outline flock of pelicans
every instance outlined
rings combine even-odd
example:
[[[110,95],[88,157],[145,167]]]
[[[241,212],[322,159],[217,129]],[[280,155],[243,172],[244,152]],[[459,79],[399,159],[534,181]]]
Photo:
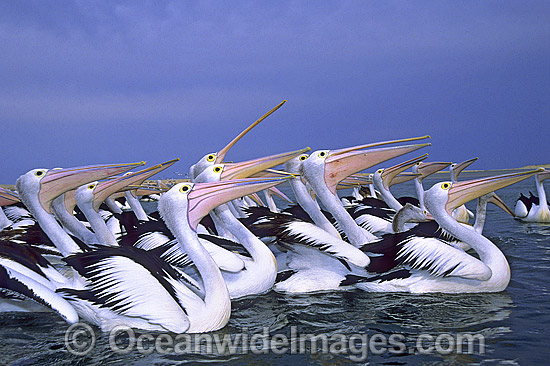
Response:
[[[0,190],[0,283],[3,304],[17,310],[52,309],[68,322],[87,321],[107,331],[120,324],[146,330],[199,333],[221,329],[229,321],[232,299],[265,293],[272,289],[282,293],[301,293],[356,288],[374,292],[450,293],[497,292],[506,289],[510,279],[510,269],[504,254],[482,234],[488,202],[494,203],[514,216],[530,221],[550,222],[550,214],[542,182],[550,176],[549,170],[539,169],[466,181],[456,181],[459,173],[476,159],[459,164],[425,161],[427,154],[369,174],[359,172],[430,145],[423,141],[430,136],[367,144],[338,150],[320,150],[309,153],[308,148],[237,163],[224,163],[225,154],[244,134],[276,109],[279,105],[244,131],[219,152],[206,155],[189,169],[190,179],[170,187],[162,183],[143,185],[154,175],[175,163],[178,159],[129,173],[145,163],[88,166],[65,169],[34,169],[17,178],[16,191]],[[538,198],[521,196],[513,213],[493,191],[533,176],[537,179]],[[391,185],[414,180],[417,197],[394,198],[390,190]],[[425,191],[421,182],[428,176],[449,166],[452,180],[438,183]],[[289,183],[297,203],[280,210],[273,197],[290,201],[275,185]],[[141,205],[140,196],[158,199],[158,212],[146,213]],[[463,204],[478,199],[474,225],[467,223],[475,217]],[[353,195],[340,198],[336,191],[343,188],[351,189]]]

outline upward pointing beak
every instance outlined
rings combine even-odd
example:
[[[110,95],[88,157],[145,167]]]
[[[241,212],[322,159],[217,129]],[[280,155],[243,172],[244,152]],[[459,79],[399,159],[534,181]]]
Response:
[[[448,199],[446,205],[446,209],[449,213],[458,207],[467,202],[489,193],[513,184],[528,178],[542,171],[543,170],[532,170],[524,172],[501,175],[490,177],[454,183],[449,190],[448,195]]]
[[[195,183],[193,190],[189,193],[188,216],[190,226],[195,229],[203,217],[216,207],[224,203],[240,197],[246,196],[261,190],[269,188],[291,179],[291,177],[286,177],[282,178],[253,178],[205,183]]]
[[[340,150],[335,154],[330,150],[329,156],[325,161],[324,178],[327,188],[335,195],[337,184],[350,175],[388,160],[419,149],[430,145],[430,143],[390,147],[373,149],[369,150],[354,150],[343,152]]]
[[[428,157],[427,153],[423,155],[413,159],[411,159],[396,165],[385,169],[381,175],[384,186],[388,189],[388,188],[397,183],[392,183],[397,175],[403,172],[409,168],[420,162]],[[412,180],[416,177],[411,177]]]
[[[49,170],[41,181],[39,193],[39,200],[43,208],[49,213],[51,213],[50,206],[52,201],[58,196],[67,191],[75,189],[84,184],[94,181],[107,178],[111,176],[123,173],[136,167],[144,165],[144,161],[137,163],[102,165],[90,166],[62,169]]]
[[[410,181],[421,176],[421,174],[410,172],[402,172],[394,177],[389,184],[390,187],[394,185],[395,185]]]
[[[493,204],[500,208],[507,213],[513,217],[515,217],[516,216],[514,212],[508,206],[495,192],[492,197],[488,200],[488,202]]]
[[[281,107],[287,100],[283,100],[283,101],[269,111],[257,120],[244,130],[231,141],[216,154],[216,158],[213,164],[218,164],[222,163],[225,156],[231,147],[237,142],[253,128],[273,113]]]
[[[452,163],[450,162],[420,162],[417,166],[417,172],[422,175],[419,177],[420,181],[429,176],[448,167]]]
[[[454,175],[455,180],[457,180],[459,175],[462,171],[473,163],[477,160],[478,160],[478,157],[476,157],[454,165],[453,169]]]
[[[137,172],[125,174],[125,175],[106,181],[98,183],[94,191],[93,207],[95,211],[98,211],[103,201],[116,192],[128,190],[135,190],[137,186],[141,185],[145,180],[166,169],[178,161],[178,158],[142,170]]]
[[[258,173],[266,169],[268,169],[284,163],[289,160],[306,152],[312,150],[308,147],[302,149],[269,156],[238,163],[224,163],[224,168],[220,178],[223,180],[229,180],[246,178]]]

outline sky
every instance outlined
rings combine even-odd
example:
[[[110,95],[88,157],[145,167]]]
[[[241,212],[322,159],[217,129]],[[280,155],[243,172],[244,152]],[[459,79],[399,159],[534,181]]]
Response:
[[[0,1],[0,183],[10,184],[30,169],[144,161],[151,165],[175,158],[182,160],[156,177],[165,178],[186,176],[190,166],[204,155],[219,150],[243,129],[284,99],[288,102],[243,138],[228,154],[226,160],[239,161],[302,148],[334,149],[390,139],[430,135],[432,145],[407,156],[403,160],[429,152],[429,161],[459,161],[480,157],[471,169],[498,169],[550,163],[550,1],[245,1],[21,1]],[[396,158],[385,166],[400,162]]]

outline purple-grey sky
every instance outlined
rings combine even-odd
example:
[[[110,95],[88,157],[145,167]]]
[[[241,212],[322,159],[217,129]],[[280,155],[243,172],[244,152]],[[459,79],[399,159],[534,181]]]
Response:
[[[224,2],[202,1],[4,1],[0,3],[0,110],[2,153],[0,183],[14,183],[18,176],[31,169],[147,160],[151,165],[177,157],[182,159],[159,178],[176,176],[205,154],[218,150],[244,128],[285,98],[289,101],[239,142],[226,158],[237,161],[305,147],[333,149],[388,139],[432,135],[432,146],[417,153],[430,152],[430,160],[461,161],[478,155],[479,159],[471,168],[488,169],[550,163],[550,1],[333,1],[282,1]]]

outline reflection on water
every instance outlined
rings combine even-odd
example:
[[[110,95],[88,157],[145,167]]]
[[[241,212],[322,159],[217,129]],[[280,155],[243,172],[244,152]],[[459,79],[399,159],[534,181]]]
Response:
[[[484,234],[504,252],[509,261],[512,271],[511,283],[505,292],[493,294],[429,294],[423,295],[367,293],[355,291],[291,296],[271,292],[260,296],[246,298],[233,302],[230,322],[225,328],[212,334],[220,336],[244,333],[251,335],[262,333],[265,327],[270,335],[281,334],[292,340],[294,330],[300,333],[331,336],[339,334],[385,335],[399,334],[404,336],[406,348],[413,347],[421,334],[440,335],[478,334],[485,336],[486,346],[484,354],[390,354],[369,354],[366,363],[393,365],[418,364],[432,365],[507,364],[541,364],[546,358],[550,324],[550,316],[548,312],[550,267],[550,226],[516,221],[490,205]],[[110,352],[108,334],[102,334],[96,329],[97,338],[95,348],[85,357],[74,356],[65,351],[64,336],[68,326],[53,313],[5,313],[0,315],[0,350],[2,362],[18,365],[108,364],[115,365],[165,365],[202,362],[227,362],[238,365],[259,364],[273,365],[288,364],[318,365],[355,364],[349,354],[312,354],[310,348],[308,354],[254,354],[249,352],[245,354],[212,353],[198,354],[156,354],[144,355],[138,352],[121,355]],[[498,193],[512,207],[518,195],[531,189],[532,182],[523,182]],[[395,186],[396,195],[410,194],[410,187]],[[436,180],[424,182],[427,189]],[[468,207],[474,210],[475,204],[469,203]]]

